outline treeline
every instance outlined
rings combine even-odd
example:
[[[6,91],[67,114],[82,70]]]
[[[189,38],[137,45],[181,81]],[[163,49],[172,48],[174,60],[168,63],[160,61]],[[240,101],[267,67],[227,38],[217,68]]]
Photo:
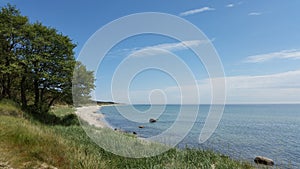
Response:
[[[88,100],[90,91],[94,89],[94,81],[93,72],[87,71],[85,66],[75,61],[73,50],[76,46],[69,37],[64,35],[53,28],[45,26],[38,22],[34,23],[30,23],[27,17],[21,15],[20,11],[13,6],[8,4],[6,7],[2,7],[0,14],[0,100],[5,98],[13,100],[21,105],[23,109],[37,112],[47,112],[52,104],[58,101],[73,105],[72,92],[72,86],[73,70],[80,79],[74,79],[73,90],[77,91],[77,100]]]

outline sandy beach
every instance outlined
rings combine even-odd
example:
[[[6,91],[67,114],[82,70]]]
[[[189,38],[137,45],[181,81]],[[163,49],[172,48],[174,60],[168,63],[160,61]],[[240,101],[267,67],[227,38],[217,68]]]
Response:
[[[106,122],[104,118],[104,115],[100,113],[97,113],[101,106],[100,106],[94,105],[96,106],[88,106],[80,107],[76,108],[76,112],[75,112],[77,116],[81,119],[85,121],[90,125],[92,125],[96,127],[103,128],[110,128],[110,127]]]

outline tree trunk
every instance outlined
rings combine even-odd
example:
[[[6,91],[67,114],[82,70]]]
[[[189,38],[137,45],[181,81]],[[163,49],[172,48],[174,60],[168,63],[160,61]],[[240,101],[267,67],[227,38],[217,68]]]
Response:
[[[6,92],[9,100],[10,98],[11,100],[11,89],[10,91],[11,87],[11,80],[10,75],[8,75],[7,80],[7,84],[6,89],[7,91]]]
[[[44,102],[44,98],[45,88],[44,86],[41,90],[40,95],[40,101],[43,102]]]
[[[5,88],[4,90],[5,86],[4,76],[2,76],[1,83],[1,98],[4,98],[5,96]]]
[[[34,104],[38,109],[40,104],[39,101],[39,97],[40,99],[39,94],[39,87],[38,80],[36,79],[34,79],[34,89],[35,97]]]
[[[53,105],[54,101],[60,96],[55,96],[57,97],[52,98],[49,104],[48,103],[48,108],[49,108]]]
[[[4,74],[7,75],[3,77],[4,81],[3,79],[2,91],[2,95],[4,99],[5,98],[11,99],[11,95],[10,88],[11,87],[10,84],[11,84],[10,81],[11,81],[9,77],[9,74]]]
[[[26,82],[26,78],[24,75],[21,80],[21,85],[20,83],[21,89],[21,98],[22,108],[26,108],[27,106],[26,90],[26,85],[25,87]]]
[[[6,94],[9,100],[10,98],[11,100],[11,94],[10,90],[11,86],[10,87],[11,81],[10,75],[9,73],[5,73],[4,76],[4,80],[5,78],[4,83],[4,98]],[[5,66],[8,67],[10,66],[10,60],[9,56],[6,56],[6,59]],[[12,48],[9,49],[9,50],[10,51]]]

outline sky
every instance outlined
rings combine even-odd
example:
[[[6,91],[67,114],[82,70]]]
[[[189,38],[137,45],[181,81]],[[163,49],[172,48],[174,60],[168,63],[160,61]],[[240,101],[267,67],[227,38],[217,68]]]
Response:
[[[28,16],[31,22],[41,21],[44,25],[56,28],[59,32],[69,36],[77,46],[74,50],[76,59],[89,38],[99,29],[109,23],[121,17],[132,14],[144,12],[157,12],[169,14],[182,18],[193,24],[204,33],[215,48],[223,65],[226,82],[226,104],[300,103],[300,21],[299,0],[274,0],[270,1],[264,0],[233,0],[229,1],[209,0],[188,1],[170,0],[161,1],[157,0],[112,0],[108,1],[100,0],[79,1],[45,0],[0,0],[0,7],[10,3],[20,9],[22,15]],[[183,98],[180,92],[185,92],[186,103],[195,104],[206,104],[211,102],[211,94],[212,90],[209,77],[204,65],[188,47],[202,45],[200,41],[196,39],[186,42],[182,42],[169,37],[151,34],[146,34],[128,38],[117,44],[106,54],[98,69],[95,73],[96,79],[96,88],[94,97],[99,100],[113,100],[117,102],[128,103],[128,96],[124,94],[124,90],[130,94],[130,103],[166,103],[173,104],[180,103]],[[130,83],[129,89],[125,89],[123,84],[116,85],[113,91],[119,95],[113,98],[111,92],[112,78],[118,67],[131,54],[137,54],[142,55],[138,64],[159,56],[162,61],[170,57],[166,51],[172,52],[189,68],[195,80],[193,84],[188,80],[179,87],[176,79],[166,72],[154,69],[150,69],[137,73]],[[193,95],[195,86],[199,89],[200,100]],[[152,48],[165,50],[157,53],[154,57]],[[169,65],[176,64],[170,61]]]

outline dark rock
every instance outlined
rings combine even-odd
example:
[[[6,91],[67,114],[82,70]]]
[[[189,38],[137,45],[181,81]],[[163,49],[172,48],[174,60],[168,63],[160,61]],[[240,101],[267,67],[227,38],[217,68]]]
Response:
[[[152,123],[157,122],[157,120],[152,118],[148,120],[150,121],[148,122]]]
[[[274,161],[271,159],[266,157],[258,156],[256,158],[255,156],[254,162],[258,164],[262,164],[272,166],[274,165]]]
[[[138,133],[134,132],[132,133],[135,135]]]
[[[137,126],[140,128],[144,128],[144,126],[140,125],[142,126]]]

